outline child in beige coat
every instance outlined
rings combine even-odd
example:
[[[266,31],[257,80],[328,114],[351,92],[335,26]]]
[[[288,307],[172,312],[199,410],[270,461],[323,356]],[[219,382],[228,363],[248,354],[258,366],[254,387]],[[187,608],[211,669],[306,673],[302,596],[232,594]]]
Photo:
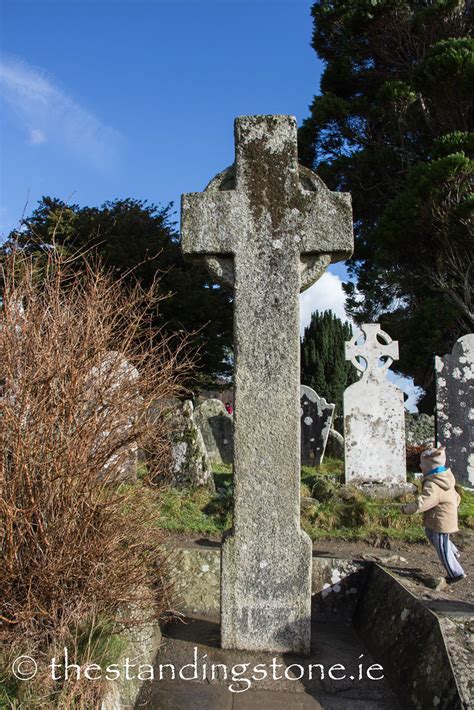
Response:
[[[424,475],[421,495],[414,502],[403,507],[403,512],[407,514],[422,512],[424,518],[425,532],[429,540],[436,550],[440,560],[447,572],[446,583],[451,584],[459,581],[465,578],[464,571],[458,560],[459,552],[450,539],[449,534],[458,531],[458,508],[460,501],[460,497],[455,489],[455,479],[450,469],[446,467],[446,455],[444,447],[427,449],[422,452],[420,462],[421,469]]]

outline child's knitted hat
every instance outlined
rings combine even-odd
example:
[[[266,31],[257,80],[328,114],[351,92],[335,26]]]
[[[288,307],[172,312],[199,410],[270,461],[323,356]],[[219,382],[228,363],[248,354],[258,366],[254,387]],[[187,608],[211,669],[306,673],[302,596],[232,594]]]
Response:
[[[445,447],[441,447],[437,448],[428,448],[421,453],[420,460],[421,471],[425,474],[438,467],[445,466],[446,462],[446,454]]]

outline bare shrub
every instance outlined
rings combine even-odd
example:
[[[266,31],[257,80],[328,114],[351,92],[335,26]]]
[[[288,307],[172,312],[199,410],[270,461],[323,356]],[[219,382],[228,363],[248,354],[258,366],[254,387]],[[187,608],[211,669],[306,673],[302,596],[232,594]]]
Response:
[[[78,629],[88,628],[90,634],[130,604],[143,609],[141,621],[151,604],[157,616],[170,607],[167,563],[153,517],[157,511],[150,503],[150,487],[118,484],[132,446],[144,451],[148,482],[158,483],[168,471],[170,450],[169,423],[165,408],[155,406],[183,394],[183,378],[189,374],[191,365],[184,340],[164,336],[150,326],[158,304],[155,290],[145,293],[137,286],[128,289],[82,255],[66,259],[53,247],[40,262],[21,250],[7,254],[2,261],[2,307],[0,311],[0,482],[1,613],[3,647],[33,655],[76,644]],[[82,690],[72,681],[60,690],[78,706]],[[84,706],[94,707],[94,698],[89,697]],[[133,623],[121,614],[121,623]]]

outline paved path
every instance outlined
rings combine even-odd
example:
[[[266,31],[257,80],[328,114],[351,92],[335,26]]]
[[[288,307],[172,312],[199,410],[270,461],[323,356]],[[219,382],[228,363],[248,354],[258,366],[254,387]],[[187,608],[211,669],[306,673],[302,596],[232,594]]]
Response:
[[[339,617],[315,616],[312,622],[312,648],[310,657],[222,650],[219,646],[219,625],[216,619],[188,619],[184,622],[175,621],[165,629],[163,643],[155,663],[155,681],[144,683],[136,708],[164,710],[320,710],[400,710],[395,697],[384,681],[358,680],[358,664],[363,664],[363,671],[378,660],[372,658],[350,624]],[[245,674],[250,680],[256,664],[264,664],[269,677],[263,679],[262,665],[254,672],[259,680],[253,680],[251,688],[246,690],[247,682],[240,680],[232,681],[232,668],[243,663],[250,664]],[[198,680],[171,680],[171,668],[163,664],[173,664],[176,676],[182,667],[193,662],[196,653]],[[346,667],[347,679],[331,680],[328,676],[328,670],[337,663]],[[297,664],[306,670],[302,680],[290,678],[302,672],[295,666],[287,671],[289,679],[273,680],[272,675],[283,676],[291,664]],[[211,664],[224,664],[228,675],[225,680],[223,667],[215,668],[214,678],[203,679],[203,664],[206,664],[206,676],[211,676]],[[321,666],[314,667],[312,680],[308,679],[308,664],[322,664],[325,670],[325,677],[321,679]],[[194,676],[194,667],[188,667],[183,673]],[[344,675],[339,667],[332,672],[334,676]],[[228,685],[243,692],[230,692]],[[158,680],[162,663],[162,680]],[[242,666],[237,666],[237,673],[242,672]]]

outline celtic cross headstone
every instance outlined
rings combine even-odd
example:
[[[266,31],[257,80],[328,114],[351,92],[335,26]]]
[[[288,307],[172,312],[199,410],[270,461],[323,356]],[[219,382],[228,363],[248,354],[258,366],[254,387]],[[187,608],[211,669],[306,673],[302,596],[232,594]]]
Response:
[[[406,480],[404,399],[402,390],[386,378],[387,372],[393,361],[399,358],[398,342],[392,340],[388,334],[382,331],[379,324],[364,324],[360,326],[363,334],[363,342],[359,343],[361,336],[357,334],[345,345],[346,357],[361,373],[360,380],[346,388],[344,396],[345,479],[347,483],[371,483],[391,486],[404,485]]]

